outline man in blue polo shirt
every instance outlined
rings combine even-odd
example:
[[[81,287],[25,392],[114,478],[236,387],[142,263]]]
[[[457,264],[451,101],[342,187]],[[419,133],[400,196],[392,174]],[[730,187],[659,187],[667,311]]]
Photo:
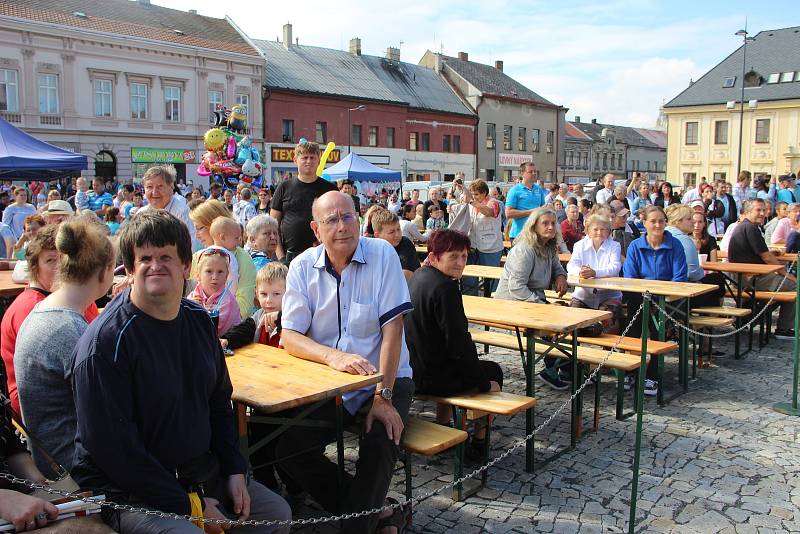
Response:
[[[106,210],[113,205],[113,199],[110,193],[105,190],[105,184],[102,177],[95,177],[93,180],[93,190],[88,193],[88,208],[97,214],[101,219],[105,214]]]
[[[535,209],[544,205],[545,192],[542,187],[534,183],[536,170],[535,165],[531,162],[525,162],[520,167],[520,172],[521,182],[511,188],[507,196],[505,211],[507,218],[511,220],[510,238],[513,239],[520,233],[528,217]]]

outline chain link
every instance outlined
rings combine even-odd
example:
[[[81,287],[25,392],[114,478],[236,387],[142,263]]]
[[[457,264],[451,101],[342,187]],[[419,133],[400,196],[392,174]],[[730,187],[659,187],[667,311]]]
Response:
[[[698,331],[693,329],[671,315],[663,308],[647,293],[646,296],[653,306],[663,314],[666,320],[668,320],[680,329],[682,329],[696,336],[715,339],[729,337],[745,330],[751,327],[769,308],[777,295],[772,296],[758,313],[742,326],[731,331],[717,334]],[[775,294],[780,289],[787,280],[790,274],[787,267],[785,277],[776,285]],[[790,262],[793,264],[797,262]]]
[[[597,375],[610,357],[614,353],[643,309],[641,304],[618,339],[577,390],[563,403],[541,424],[525,437],[519,440],[510,448],[494,459],[450,483],[397,503],[367,510],[334,516],[289,520],[236,520],[203,518],[166,512],[107,501],[97,500],[92,497],[83,497],[24,479],[15,476],[9,473],[0,473],[0,477],[14,484],[20,484],[32,489],[41,490],[49,494],[67,497],[96,505],[113,510],[147,515],[165,519],[182,520],[194,522],[200,521],[204,523],[222,525],[227,528],[241,526],[306,526],[338,521],[355,519],[372,515],[421,502],[478,475],[497,464],[524,446],[555,419],[555,417],[574,401]],[[644,296],[649,299],[649,292]]]

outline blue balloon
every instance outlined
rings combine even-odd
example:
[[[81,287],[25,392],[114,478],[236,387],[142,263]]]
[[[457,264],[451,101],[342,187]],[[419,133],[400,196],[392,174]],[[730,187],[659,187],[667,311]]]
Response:
[[[238,150],[235,160],[235,163],[239,166],[243,165],[247,160],[251,158],[251,150],[243,147]]]
[[[306,138],[300,138],[299,140],[299,144],[306,144],[308,142]]]
[[[260,152],[255,148],[250,148],[251,158],[254,162],[260,163],[261,159],[260,158]]]

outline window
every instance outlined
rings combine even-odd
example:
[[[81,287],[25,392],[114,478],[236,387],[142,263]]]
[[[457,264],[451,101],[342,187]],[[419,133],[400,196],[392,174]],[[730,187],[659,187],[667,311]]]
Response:
[[[511,182],[513,177],[512,174],[512,170],[504,170],[503,173],[503,181],[506,182]]]
[[[370,126],[369,129],[369,140],[368,138],[369,145],[374,147],[378,145],[378,127],[376,126]]]
[[[166,86],[164,90],[165,98],[165,121],[180,122],[181,88],[176,86]]]
[[[794,79],[794,71],[790,72],[785,72],[781,73],[780,78],[780,83],[792,82]]]
[[[455,153],[461,153],[461,140],[460,135],[454,135],[452,140],[453,144],[452,147],[452,151]]]
[[[235,95],[235,102],[237,105],[244,106],[245,110],[246,121],[249,123],[249,94],[240,93]]]
[[[610,168],[611,170],[615,170],[616,169],[616,165],[615,161],[616,159],[614,154],[610,154]]]
[[[770,143],[770,119],[756,119],[756,130],[755,143]]]
[[[362,125],[358,124],[353,124],[351,130],[351,145],[362,146]]]
[[[386,146],[390,148],[394,148],[395,146],[395,128],[393,127],[387,127],[386,130]]]
[[[780,74],[778,73],[773,73],[768,76],[767,83],[769,84],[773,84],[778,83],[780,78]]]
[[[687,122],[685,126],[685,145],[698,145],[698,122]]]
[[[494,149],[496,141],[496,125],[492,123],[487,123],[486,128],[486,149]]]
[[[503,131],[503,146],[504,150],[511,150],[512,126],[505,125]]]
[[[294,134],[294,120],[282,119],[282,141],[290,143],[293,142]]]
[[[588,152],[583,152],[582,159],[582,165],[583,169],[587,170],[588,168]]]
[[[723,83],[723,88],[732,88],[735,86],[736,76],[731,76],[733,77],[728,77],[724,78]]]
[[[425,132],[421,134],[420,143],[420,150],[425,151],[430,151],[430,134]]]
[[[409,137],[409,150],[413,151],[417,151],[418,149],[418,134],[415,132],[410,132]]]
[[[653,161],[653,163],[654,171],[658,172],[658,161]]]
[[[58,75],[52,74],[38,74],[39,92],[39,113],[55,114],[59,113],[58,82]]]
[[[713,179],[715,182],[718,181],[726,181],[726,173],[724,172],[714,172],[713,175]]]
[[[523,127],[518,127],[518,146],[517,150],[522,152],[526,151],[527,139],[527,130]]]
[[[714,144],[728,144],[728,123],[727,119],[722,121],[715,121]]]
[[[602,167],[603,169],[607,169],[608,167],[607,153],[604,153],[602,159]]]
[[[600,154],[596,152],[595,155],[595,159],[594,166],[595,170],[599,170],[600,166]]]
[[[131,118],[136,119],[147,119],[147,99],[148,97],[147,92],[148,88],[147,84],[141,83],[130,83],[131,99]]]
[[[486,172],[486,180],[489,181],[493,181],[495,177],[495,169],[486,169],[485,174]]]
[[[209,118],[210,122],[213,122],[213,113],[218,110],[224,108],[223,99],[223,93],[224,92],[220,91],[213,90],[208,92],[209,108]]]
[[[650,160],[647,160],[646,163],[647,164],[646,167],[646,171],[650,172],[648,171],[652,170],[650,168],[650,162],[651,164]]]
[[[553,151],[554,141],[554,132],[549,130],[547,132],[547,152],[551,153]]]
[[[15,112],[19,112],[18,87],[18,74],[16,70],[0,69],[0,111]]]
[[[316,143],[323,144],[327,143],[327,123],[317,121],[315,128],[315,139]]]
[[[532,151],[535,152],[539,152],[540,148],[540,130],[538,129],[532,129],[532,135],[531,139],[532,143]]]
[[[566,156],[567,163],[567,167],[571,167],[570,168],[574,166],[574,152],[572,151],[567,151],[567,158]]]
[[[93,81],[94,91],[94,115],[97,117],[112,117],[112,80],[97,79]]]
[[[696,173],[683,173],[684,189],[694,188],[696,186],[697,178]]]
[[[619,154],[618,155],[618,169],[620,170],[624,170],[623,163],[623,157],[621,153]]]
[[[744,79],[744,88],[751,87],[760,87],[764,80],[761,75],[753,70],[752,70],[745,74]]]
[[[442,151],[445,152],[451,152],[451,136],[449,135],[443,135],[442,142]]]

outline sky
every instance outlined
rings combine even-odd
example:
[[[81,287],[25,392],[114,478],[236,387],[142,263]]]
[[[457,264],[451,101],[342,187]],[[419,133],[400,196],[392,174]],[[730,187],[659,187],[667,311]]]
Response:
[[[152,3],[181,10],[197,9],[200,14],[217,17],[229,16],[249,37],[272,40],[282,35],[282,25],[291,21],[295,38],[302,44],[348,50],[350,38],[361,37],[363,54],[384,55],[387,46],[401,47],[401,60],[416,63],[428,49],[455,56],[461,51],[468,52],[470,60],[493,65],[496,59],[504,61],[504,72],[555,104],[568,108],[568,121],[578,114],[582,120],[639,127],[654,127],[661,105],[674,97],[742,44],[735,32],[746,25],[752,35],[764,30],[800,25],[795,1],[641,0],[575,1],[437,0],[394,2],[379,0],[305,0],[298,2],[179,0],[152,0]]]

